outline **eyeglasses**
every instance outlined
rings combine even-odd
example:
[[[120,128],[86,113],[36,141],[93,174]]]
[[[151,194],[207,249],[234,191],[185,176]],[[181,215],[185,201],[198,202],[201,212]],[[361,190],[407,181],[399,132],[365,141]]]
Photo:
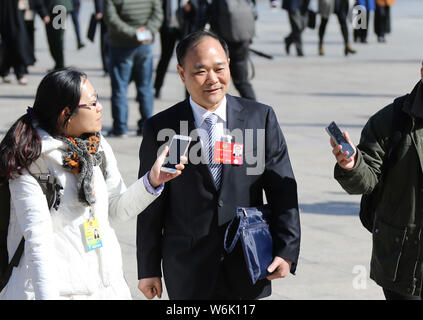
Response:
[[[94,110],[96,109],[98,104],[99,104],[98,98],[98,94],[96,94],[96,98],[95,102],[84,104],[79,104],[78,106],[79,108],[83,108],[87,109]]]

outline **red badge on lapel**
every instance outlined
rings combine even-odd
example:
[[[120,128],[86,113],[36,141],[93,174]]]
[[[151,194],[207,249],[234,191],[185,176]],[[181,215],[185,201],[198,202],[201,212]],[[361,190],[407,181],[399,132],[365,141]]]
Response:
[[[216,141],[214,151],[213,161],[219,163],[226,164],[243,165],[243,144],[226,142],[222,141]]]

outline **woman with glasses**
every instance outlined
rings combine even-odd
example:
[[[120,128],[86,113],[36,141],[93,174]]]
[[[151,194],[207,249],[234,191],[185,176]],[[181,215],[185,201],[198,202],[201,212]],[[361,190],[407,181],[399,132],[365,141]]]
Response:
[[[164,183],[178,176],[184,168],[182,158],[176,174],[160,172],[168,148],[163,151],[147,174],[127,189],[120,175],[115,157],[110,146],[101,134],[103,105],[98,101],[95,90],[85,74],[75,70],[67,69],[48,73],[39,85],[33,107],[28,109],[27,113],[19,118],[6,134],[0,145],[0,176],[9,183],[11,208],[7,240],[9,257],[13,256],[20,241],[24,237],[24,251],[7,284],[0,294],[0,299],[130,299],[131,295],[123,273],[121,252],[117,237],[110,222],[128,220],[144,210],[161,192]],[[32,174],[33,165],[42,161],[63,188],[60,197],[60,202],[50,209],[40,184]]]

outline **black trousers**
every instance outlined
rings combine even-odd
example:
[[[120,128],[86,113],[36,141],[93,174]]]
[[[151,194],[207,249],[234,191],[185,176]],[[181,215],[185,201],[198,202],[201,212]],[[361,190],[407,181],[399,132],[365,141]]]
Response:
[[[341,30],[345,45],[349,43],[348,29],[347,26],[347,15],[343,13],[337,13],[338,20]],[[326,28],[327,24],[329,20],[328,18],[323,18],[322,16],[321,21],[321,23],[319,29],[319,43],[323,45],[323,41]]]
[[[175,29],[171,29],[164,27],[160,28],[161,51],[161,55],[156,69],[156,74],[154,84],[155,91],[157,96],[158,96],[164,81],[165,76],[171,59],[175,48],[176,43],[180,38],[180,32]]]
[[[383,288],[383,290],[386,300],[422,300],[422,296],[416,296],[406,295],[394,292],[390,290]]]
[[[245,42],[227,42],[228,45],[230,61],[229,68],[230,66],[231,77],[235,87],[239,93],[241,97],[253,100],[257,100],[255,94],[251,84],[248,79],[248,68],[249,48],[249,44],[246,40]]]
[[[295,10],[297,11],[288,11],[288,15],[291,28],[291,33],[286,37],[286,41],[289,43],[294,43],[297,49],[298,50],[302,50],[302,42],[301,35],[303,31],[305,28],[304,18],[301,14],[300,10]]]
[[[390,18],[390,8],[389,6],[385,7],[383,7],[376,5],[375,16],[374,24],[375,32],[376,33],[378,37],[384,37],[386,33],[390,33],[391,29]]]
[[[266,279],[258,280],[253,289],[252,287],[247,294],[243,289],[239,287],[239,284],[245,281],[251,281],[242,250],[242,245],[239,240],[231,254],[227,254],[222,248],[221,262],[220,263],[218,277],[210,300],[256,300],[264,298],[271,295],[271,290],[270,281]]]
[[[13,48],[3,41],[2,46],[2,57],[0,67],[0,76],[5,77],[10,74],[10,69],[13,68],[16,76],[18,80],[22,78],[26,72],[26,66],[24,62],[19,58],[19,54],[12,49]]]
[[[101,24],[100,22],[101,28],[100,27],[101,32],[100,43],[101,59],[102,57],[103,71],[106,73],[110,72],[109,71],[110,58],[109,53],[109,44],[107,36],[107,26],[103,19],[101,19]]]
[[[51,13],[50,18],[51,16],[51,22],[46,25],[46,30],[50,53],[55,62],[55,69],[60,69],[65,67],[64,60],[64,29],[59,28],[55,29],[53,26],[53,21],[57,15]]]
[[[367,37],[369,25],[371,11],[367,10],[366,19],[366,28],[364,29],[354,29],[353,33],[354,39],[354,41],[358,41],[356,40],[359,39],[363,42],[367,40]]]
[[[74,0],[73,3],[73,10],[71,14],[72,19],[74,27],[77,40],[77,45],[81,44],[82,42],[82,40],[80,30],[79,16],[80,6],[80,1],[78,0]]]

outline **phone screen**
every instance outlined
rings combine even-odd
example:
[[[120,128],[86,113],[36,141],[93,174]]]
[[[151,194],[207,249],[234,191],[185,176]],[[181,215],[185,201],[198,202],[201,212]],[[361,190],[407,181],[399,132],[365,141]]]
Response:
[[[335,122],[331,122],[329,126],[326,129],[329,135],[330,135],[337,145],[341,145],[342,147],[342,152],[348,151],[348,154],[347,159],[349,159],[352,155],[354,153],[354,149],[353,148],[348,142],[339,128],[336,124]]]
[[[175,169],[175,166],[180,163],[180,157],[184,155],[190,142],[190,139],[186,138],[187,139],[182,139],[178,137],[174,137],[171,142],[169,149],[169,153],[163,167],[168,168]]]

